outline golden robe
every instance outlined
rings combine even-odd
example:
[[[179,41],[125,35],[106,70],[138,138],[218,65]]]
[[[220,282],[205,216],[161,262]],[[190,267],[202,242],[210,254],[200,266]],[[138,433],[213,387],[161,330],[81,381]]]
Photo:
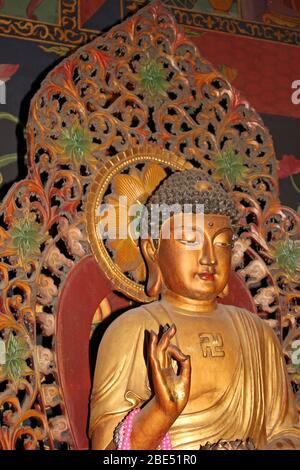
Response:
[[[173,449],[196,449],[208,442],[214,443],[221,439],[230,440],[251,438],[258,449],[266,448],[272,441],[275,448],[300,448],[300,437],[299,416],[296,409],[294,396],[290,385],[280,344],[271,328],[256,315],[238,307],[218,305],[223,315],[231,316],[233,334],[239,338],[236,366],[233,371],[231,383],[223,390],[221,395],[206,408],[191,412],[187,406],[171,427],[170,432]],[[113,322],[106,332],[99,348],[91,400],[90,437],[97,427],[101,434],[101,448],[105,449],[112,439],[114,428],[132,408],[140,406],[151,397],[146,360],[145,340],[148,332],[152,330],[158,333],[160,325],[176,323],[180,315],[188,315],[188,312],[176,312],[178,318],[161,300],[126,312]],[[181,349],[179,327],[172,341]]]

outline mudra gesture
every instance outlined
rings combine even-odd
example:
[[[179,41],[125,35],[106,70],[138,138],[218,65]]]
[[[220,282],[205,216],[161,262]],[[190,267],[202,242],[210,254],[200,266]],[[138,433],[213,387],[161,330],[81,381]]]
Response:
[[[147,291],[150,296],[160,296],[160,300],[133,309],[122,315],[109,326],[99,347],[91,401],[90,435],[93,449],[114,449],[116,445],[113,440],[114,430],[131,410],[141,408],[130,422],[130,449],[157,449],[168,432],[174,449],[198,449],[208,442],[216,444],[219,440],[253,442],[256,448],[300,448],[300,429],[297,425],[298,416],[280,345],[271,328],[257,316],[241,308],[216,304],[217,297],[225,293],[230,275],[232,239],[238,216],[234,203],[220,185],[199,170],[194,169],[176,173],[168,177],[152,195],[148,204],[190,204],[192,214],[188,223],[182,223],[180,237],[176,231],[184,219],[183,213],[177,213],[164,220],[151,220],[150,224],[157,224],[161,227],[158,241],[150,237],[141,239],[141,248],[148,270]],[[203,227],[199,226],[195,209],[196,204],[204,204]],[[162,237],[163,229],[167,224],[170,237]]]

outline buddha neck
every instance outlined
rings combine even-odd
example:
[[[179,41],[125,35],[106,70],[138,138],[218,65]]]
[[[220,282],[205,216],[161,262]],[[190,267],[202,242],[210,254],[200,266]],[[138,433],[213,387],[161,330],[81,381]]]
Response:
[[[217,307],[216,300],[201,300],[191,299],[180,295],[173,292],[167,289],[162,296],[162,300],[164,300],[178,308],[189,311],[193,312],[202,313],[211,313],[215,311]]]

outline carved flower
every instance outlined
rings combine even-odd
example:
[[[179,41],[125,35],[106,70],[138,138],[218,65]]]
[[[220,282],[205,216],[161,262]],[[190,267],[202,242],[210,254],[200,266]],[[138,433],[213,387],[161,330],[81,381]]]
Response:
[[[136,204],[144,204],[157,186],[166,176],[165,170],[158,165],[152,163],[145,165],[142,171],[133,168],[129,174],[122,174],[118,175],[114,178],[112,187],[113,191],[107,197],[105,202],[112,205],[115,209],[116,237],[107,241],[108,248],[112,251],[114,261],[123,273],[128,272],[137,281],[143,281],[146,276],[145,266],[138,246],[137,233],[133,233],[132,226],[138,231],[139,221],[137,217],[142,215],[142,205],[141,211],[135,218],[129,214],[129,208]],[[124,217],[127,231],[127,238],[122,238],[119,236],[121,232],[120,223],[124,223]],[[99,220],[102,220],[100,215]]]
[[[235,154],[234,150],[231,149],[220,152],[216,157],[214,164],[216,171],[215,176],[220,180],[224,181],[230,188],[241,182],[245,180],[248,173],[248,168],[245,166],[243,156]]]
[[[95,147],[95,143],[94,145],[88,130],[77,125],[73,125],[70,129],[63,129],[63,130],[57,142],[61,153],[60,158],[62,162],[66,163],[71,160],[75,165],[85,164],[83,163],[95,164],[96,160],[92,153]]]
[[[245,239],[239,238],[234,244],[234,246],[232,254],[232,269],[234,269],[241,265],[242,265],[244,258],[244,253],[247,251],[251,244],[251,242],[249,239]]]
[[[73,225],[70,225],[65,217],[61,217],[59,223],[61,232],[65,240],[70,253],[79,257],[85,256],[85,252],[80,242],[84,240],[83,234],[79,228]]]
[[[26,360],[30,355],[30,349],[28,344],[26,340],[23,336],[18,336],[13,334],[13,332],[10,332],[6,343],[6,347],[5,362],[1,367],[1,376],[5,376],[12,380],[13,382],[18,383],[21,377],[28,374],[33,372],[27,365]]]
[[[46,384],[41,387],[44,400],[46,406],[53,407],[57,406],[60,402],[61,400],[58,387],[56,385],[52,384]]]
[[[47,375],[53,372],[54,364],[54,357],[52,352],[50,349],[42,347],[43,346],[38,345],[37,347],[36,345],[37,358],[39,366],[40,372],[44,374],[45,375]]]
[[[50,268],[52,272],[58,275],[63,271],[64,267],[68,267],[71,268],[74,264],[72,260],[69,260],[54,244],[48,251],[47,255],[45,259],[45,264]]]
[[[300,270],[300,250],[299,241],[295,241],[290,239],[281,240],[276,243],[274,255],[276,260],[276,264],[290,276],[293,277],[295,276],[297,271]]]
[[[42,312],[44,313],[39,313],[37,316],[37,320],[40,324],[43,336],[51,336],[54,334],[55,328],[55,322],[54,317],[52,314],[46,313]]]
[[[267,288],[263,288],[259,289],[257,294],[255,295],[254,300],[256,305],[261,306],[261,307],[265,312],[272,313],[276,310],[277,306],[275,305],[271,305],[275,302],[276,291],[274,287],[265,287]]]
[[[23,219],[17,220],[12,230],[11,234],[14,247],[16,248],[21,259],[27,259],[30,255],[39,254],[39,248],[42,238],[39,232],[39,228],[38,224],[34,221],[32,217],[26,217]]]
[[[265,263],[260,259],[255,259],[257,260],[252,260],[247,266],[239,271],[239,274],[243,276],[246,279],[248,276],[247,282],[248,286],[254,285],[262,281],[262,280],[268,273]]]
[[[53,439],[57,440],[59,442],[64,442],[71,443],[71,438],[69,429],[67,421],[65,416],[59,415],[61,416],[56,416],[53,418],[49,419],[49,424],[51,433],[53,437]]]
[[[156,95],[166,96],[166,91],[169,87],[169,83],[166,78],[166,73],[161,64],[159,64],[156,60],[152,59],[148,59],[142,63],[140,69],[138,73],[138,79],[140,83],[142,90],[148,94],[153,97],[158,96]]]
[[[37,295],[40,303],[44,305],[47,305],[51,303],[54,297],[58,295],[58,290],[52,278],[49,277],[42,274],[40,277],[37,290]]]

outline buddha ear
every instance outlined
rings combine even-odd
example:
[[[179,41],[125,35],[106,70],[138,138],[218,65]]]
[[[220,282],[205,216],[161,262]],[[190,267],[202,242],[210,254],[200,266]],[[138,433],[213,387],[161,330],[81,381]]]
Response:
[[[223,290],[218,296],[220,298],[225,298],[228,294],[229,296],[229,283],[227,283]]]
[[[157,261],[157,249],[156,249],[152,238],[141,239],[141,250],[147,266],[148,268],[148,276],[146,288],[147,295],[151,297],[157,297],[160,293],[163,285],[162,278],[162,274]]]

